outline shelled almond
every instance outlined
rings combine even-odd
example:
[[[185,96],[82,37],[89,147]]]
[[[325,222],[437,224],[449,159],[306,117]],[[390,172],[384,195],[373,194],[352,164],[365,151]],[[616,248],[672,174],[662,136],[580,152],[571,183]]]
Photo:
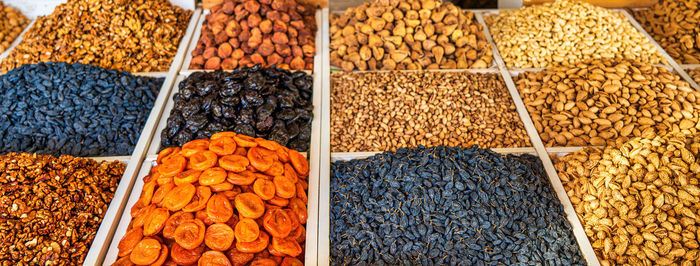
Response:
[[[438,0],[371,0],[356,8],[348,8],[343,15],[332,15],[330,31],[331,36],[330,51],[330,63],[346,71],[359,70],[445,69],[486,68],[492,63],[492,50],[485,38],[482,25],[477,22],[472,12],[462,10],[451,3]]]
[[[700,68],[697,69],[691,70],[690,69],[689,73],[692,78],[698,83],[700,83]]]
[[[683,1],[671,0],[663,0],[658,3],[646,9],[640,9],[633,11],[634,17],[644,28],[664,49],[668,54],[681,63],[688,64],[700,64],[700,1],[696,0],[687,0]]]
[[[29,21],[19,10],[3,4],[4,3],[0,2],[0,53],[9,47],[14,40],[18,37],[24,28],[28,25]]]
[[[298,70],[313,70],[313,60],[316,53],[315,46],[315,36],[317,28],[315,17],[315,6],[300,4],[292,0],[226,0],[211,9],[211,14],[206,15],[200,39],[192,52],[191,69],[233,69],[261,64],[265,66],[277,65],[282,68]]]

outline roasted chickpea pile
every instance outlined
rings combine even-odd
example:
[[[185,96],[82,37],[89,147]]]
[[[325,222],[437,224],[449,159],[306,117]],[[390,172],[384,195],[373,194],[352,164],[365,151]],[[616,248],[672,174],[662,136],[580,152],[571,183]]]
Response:
[[[140,199],[131,209],[132,220],[127,232],[118,245],[120,259],[114,265],[160,265],[167,264],[192,265],[244,265],[250,262],[257,265],[302,265],[306,234],[305,227],[307,216],[308,162],[299,152],[284,147],[273,141],[236,134],[232,132],[215,133],[210,139],[198,139],[187,143],[180,148],[168,148],[161,151],[157,159],[157,164],[144,179],[145,184]]]

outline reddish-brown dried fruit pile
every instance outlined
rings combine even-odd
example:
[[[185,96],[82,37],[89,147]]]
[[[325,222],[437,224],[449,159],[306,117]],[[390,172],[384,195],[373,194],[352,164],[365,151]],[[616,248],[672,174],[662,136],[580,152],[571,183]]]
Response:
[[[233,69],[260,64],[266,66],[277,65],[282,68],[298,70],[313,70],[313,58],[315,54],[315,36],[317,28],[314,15],[315,7],[308,5],[299,4],[292,0],[227,0],[211,9],[211,13],[205,17],[201,35],[196,47],[192,52],[191,69]]]
[[[306,234],[305,227],[307,216],[307,179],[309,171],[308,162],[299,152],[284,147],[273,141],[239,135],[232,132],[215,133],[210,139],[199,139],[187,143],[180,148],[168,148],[161,151],[157,159],[157,164],[144,179],[145,184],[140,199],[131,209],[132,220],[128,230],[119,243],[119,259],[115,265],[156,265],[169,264],[190,265],[196,263],[200,265],[242,265],[252,262],[261,265],[302,265]]]

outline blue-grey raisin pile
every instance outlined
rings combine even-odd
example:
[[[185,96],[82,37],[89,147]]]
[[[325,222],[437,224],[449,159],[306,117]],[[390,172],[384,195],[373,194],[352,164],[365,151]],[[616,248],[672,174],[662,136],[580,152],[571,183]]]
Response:
[[[164,78],[138,77],[128,73],[104,69],[93,65],[58,63],[39,63],[19,67],[0,76],[0,133],[0,153],[19,152],[59,155],[88,156],[114,156],[131,154],[149,114]]]
[[[332,265],[514,265],[518,264],[573,265],[586,265],[573,234],[571,227],[537,157],[530,155],[502,155],[489,150],[474,148],[465,149],[440,146],[432,148],[399,149],[395,152],[385,152],[366,159],[334,162],[331,167],[331,188],[330,249]]]

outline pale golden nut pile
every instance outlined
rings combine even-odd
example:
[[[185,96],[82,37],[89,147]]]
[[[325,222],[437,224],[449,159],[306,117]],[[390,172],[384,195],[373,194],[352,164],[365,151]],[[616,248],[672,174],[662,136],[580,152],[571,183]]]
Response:
[[[670,55],[676,60],[685,64],[700,64],[700,0],[663,0],[656,4],[646,9],[640,9],[632,12],[635,18],[644,28],[664,49]]]
[[[155,72],[168,70],[187,27],[192,12],[173,5],[167,0],[106,0],[102,1],[82,0],[70,0],[58,6],[50,15],[37,18],[34,24],[23,36],[22,40],[0,64],[0,71],[5,72],[25,64],[32,64],[40,62],[60,62],[90,64],[105,68],[133,72]]]
[[[495,74],[476,74],[465,72],[387,72],[383,73],[336,73],[332,75],[331,108],[331,150],[336,152],[381,151],[395,150],[402,147],[431,146],[441,145],[467,147],[477,144],[486,148],[515,147],[526,147],[531,145],[523,124],[502,78]]]
[[[596,253],[602,265],[672,265],[693,265],[700,257],[699,234],[700,208],[700,160],[700,134],[685,135],[681,133],[673,133],[665,136],[647,135],[632,139],[615,146],[607,146],[605,150],[588,148],[560,158],[555,166]]]
[[[20,34],[27,25],[28,25],[29,21],[20,11],[9,6],[7,6],[0,2],[0,53],[6,49],[11,46],[11,44]]]
[[[438,0],[372,0],[356,8],[348,8],[344,14],[331,16],[331,27],[330,60],[331,64],[346,71],[359,70],[369,70],[464,69],[468,68],[481,69],[486,68],[492,64],[492,50],[485,38],[482,25],[478,23],[471,12],[462,10],[451,3]]]
[[[523,68],[542,68],[560,65],[574,65],[581,61],[589,59],[630,59],[649,64],[655,64],[662,61],[657,50],[647,38],[632,26],[622,14],[586,3],[567,0],[559,0],[555,2],[512,10],[502,10],[496,15],[486,16],[485,19],[497,47],[507,66]]]
[[[692,89],[688,83],[675,74],[662,67],[657,67],[625,60],[621,61],[585,61],[573,67],[556,67],[539,72],[526,72],[515,78],[516,85],[540,136],[546,146],[578,146],[611,144],[619,137],[634,137],[649,133],[663,134],[676,131],[691,133],[700,132],[700,93]]]
[[[689,71],[689,75],[698,83],[700,83],[700,68],[692,70]]]

